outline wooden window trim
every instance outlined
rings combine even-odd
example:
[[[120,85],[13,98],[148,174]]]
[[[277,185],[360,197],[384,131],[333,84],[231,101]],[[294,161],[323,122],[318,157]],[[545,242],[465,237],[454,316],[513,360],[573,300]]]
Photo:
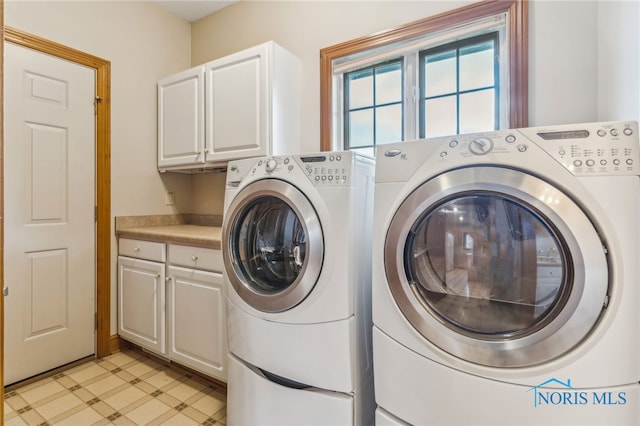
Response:
[[[412,22],[390,30],[355,39],[322,49],[320,53],[320,147],[322,151],[332,151],[333,113],[332,109],[333,77],[332,63],[336,59],[355,54],[360,52],[417,37],[463,23],[502,13],[508,13],[508,39],[510,84],[509,89],[509,127],[514,128],[526,127],[528,122],[528,0],[487,0],[440,14]]]

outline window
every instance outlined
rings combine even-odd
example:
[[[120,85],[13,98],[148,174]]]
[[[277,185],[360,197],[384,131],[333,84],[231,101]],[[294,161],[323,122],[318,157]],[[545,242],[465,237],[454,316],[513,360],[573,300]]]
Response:
[[[372,153],[376,145],[402,140],[511,127],[525,127],[527,112],[527,3],[522,0],[507,1],[483,1],[443,14],[417,21],[396,29],[322,49],[321,54],[321,150],[351,149]]]
[[[350,72],[344,75],[344,145],[346,149],[357,149],[372,148],[377,145],[403,139],[403,77],[402,60],[391,61]]]
[[[462,40],[420,52],[420,127],[419,134],[421,138],[495,130],[499,129],[500,119],[498,44],[498,32],[492,32],[485,35]]]

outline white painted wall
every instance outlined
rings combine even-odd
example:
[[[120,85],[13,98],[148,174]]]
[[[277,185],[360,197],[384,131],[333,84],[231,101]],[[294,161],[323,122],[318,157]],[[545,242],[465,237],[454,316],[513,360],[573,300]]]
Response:
[[[640,120],[640,1],[599,1],[597,9],[598,47],[598,120],[604,121],[621,119]]]
[[[37,35],[110,61],[111,65],[111,113],[112,215],[170,214],[176,211],[189,212],[191,204],[190,177],[183,175],[160,175],[157,171],[156,150],[156,80],[190,66],[190,24],[149,2],[101,1],[45,1],[41,2],[8,0],[4,4],[6,25]],[[111,333],[116,334],[116,241],[112,236],[112,294]],[[164,193],[167,189],[177,193],[177,207],[165,207]]]
[[[555,124],[562,124],[597,121],[597,1],[530,1],[529,38],[529,126]]]

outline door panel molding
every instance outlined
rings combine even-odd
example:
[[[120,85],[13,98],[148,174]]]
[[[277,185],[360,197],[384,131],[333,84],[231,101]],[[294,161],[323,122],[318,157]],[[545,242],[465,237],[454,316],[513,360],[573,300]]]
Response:
[[[111,353],[110,330],[110,309],[111,277],[110,244],[111,240],[110,177],[110,73],[111,65],[109,61],[10,27],[4,27],[4,41],[9,42],[82,65],[96,70],[96,147],[95,151],[96,171],[96,288],[96,357],[101,358]],[[1,312],[0,323],[0,335],[4,345],[4,312]],[[4,217],[4,205],[1,205],[0,217]],[[0,359],[0,369],[3,364],[3,355]],[[0,380],[5,375],[0,374]]]

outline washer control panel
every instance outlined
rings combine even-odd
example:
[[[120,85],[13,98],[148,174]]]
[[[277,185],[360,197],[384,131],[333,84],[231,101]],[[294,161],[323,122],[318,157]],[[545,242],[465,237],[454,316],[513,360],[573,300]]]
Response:
[[[324,154],[316,154],[308,156],[298,156],[297,158],[309,179],[317,185],[344,185],[349,183],[350,179],[351,158],[349,153],[328,153]]]
[[[444,162],[452,156],[473,157],[519,153],[524,155],[535,145],[550,155],[573,174],[578,176],[591,175],[640,175],[640,152],[637,122],[608,122],[577,125],[565,125],[559,126],[516,129],[477,134],[460,135],[444,139],[439,155]]]
[[[277,156],[259,159],[255,162],[254,166],[250,172],[250,176],[280,177],[284,178],[301,170],[313,184],[317,186],[347,186],[351,184],[352,153],[348,152],[327,152],[305,155]]]

